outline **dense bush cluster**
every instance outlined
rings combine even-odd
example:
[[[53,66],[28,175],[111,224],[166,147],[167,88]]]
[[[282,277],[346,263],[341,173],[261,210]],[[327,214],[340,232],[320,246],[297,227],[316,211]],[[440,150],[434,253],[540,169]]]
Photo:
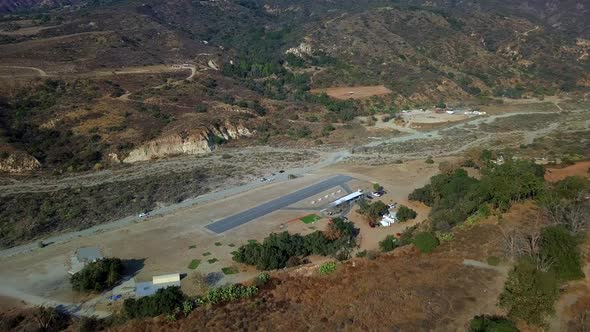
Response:
[[[117,258],[107,258],[88,263],[81,271],[76,273],[71,277],[70,281],[73,289],[77,291],[89,292],[90,291],[101,292],[111,288],[117,284],[121,278],[124,268],[121,260]]]
[[[292,258],[297,257],[304,257],[311,254],[326,256],[339,256],[342,252],[347,253],[355,244],[355,239],[356,231],[352,223],[339,218],[336,218],[332,220],[330,225],[325,233],[318,231],[305,236],[297,234],[289,234],[288,232],[274,233],[264,239],[263,243],[251,242],[242,246],[233,254],[233,259],[238,262],[256,266],[260,270],[271,270],[286,267]]]
[[[431,178],[431,183],[422,188],[417,189],[409,195],[409,199],[420,201],[431,207],[430,217],[436,230],[445,231],[458,224],[463,222],[470,216],[489,205],[502,211],[507,210],[513,202],[535,197],[545,189],[543,168],[530,161],[509,161],[502,165],[493,165],[483,170],[481,181],[468,176],[467,172],[460,168],[449,174],[441,174]]]
[[[417,212],[412,209],[404,205],[401,205],[398,210],[396,215],[397,219],[401,222],[404,222],[409,220],[414,219],[417,217]]]

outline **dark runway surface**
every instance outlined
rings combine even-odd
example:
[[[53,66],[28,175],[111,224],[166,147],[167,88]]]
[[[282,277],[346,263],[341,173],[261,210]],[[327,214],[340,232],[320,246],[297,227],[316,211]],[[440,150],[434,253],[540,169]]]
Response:
[[[218,234],[222,233],[283,208],[310,197],[316,195],[329,189],[344,184],[353,178],[343,175],[338,175],[325,180],[292,193],[275,199],[245,211],[225,218],[217,221],[206,226],[206,228]]]

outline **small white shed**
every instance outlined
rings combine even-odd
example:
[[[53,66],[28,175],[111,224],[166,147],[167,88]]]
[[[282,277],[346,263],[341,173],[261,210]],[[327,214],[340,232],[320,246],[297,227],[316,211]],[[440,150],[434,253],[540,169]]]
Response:
[[[178,274],[171,274],[158,276],[154,276],[152,282],[155,285],[167,283],[173,283],[180,282],[180,274],[176,273]]]

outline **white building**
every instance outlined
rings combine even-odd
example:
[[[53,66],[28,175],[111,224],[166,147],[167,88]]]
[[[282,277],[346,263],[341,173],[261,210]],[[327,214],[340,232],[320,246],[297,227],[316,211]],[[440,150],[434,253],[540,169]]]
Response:
[[[329,205],[333,207],[338,206],[344,203],[352,201],[362,196],[363,194],[360,190],[353,193],[347,195],[343,197],[338,199]]]
[[[383,216],[383,218],[380,222],[381,226],[385,227],[389,227],[393,225],[393,224],[397,222],[396,212],[391,212],[388,214]]]

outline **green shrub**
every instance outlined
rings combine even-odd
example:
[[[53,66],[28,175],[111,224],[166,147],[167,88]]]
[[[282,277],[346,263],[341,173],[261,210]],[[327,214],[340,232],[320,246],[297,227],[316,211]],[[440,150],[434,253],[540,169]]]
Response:
[[[101,292],[111,288],[119,282],[123,269],[123,265],[121,260],[117,258],[105,258],[88,264],[80,271],[76,273],[71,277],[70,281],[73,289],[77,291],[86,292],[92,292],[90,291]]]
[[[574,280],[584,278],[584,274],[582,270],[582,259],[578,245],[580,243],[579,239],[562,226],[554,226],[545,228],[542,233],[541,240],[541,248],[540,255],[548,258],[553,262],[551,268],[559,279],[566,281]]]
[[[258,274],[255,279],[255,284],[257,287],[261,287],[265,285],[269,282],[271,278],[270,274],[269,274],[265,272],[261,272],[263,273]]]
[[[382,252],[388,252],[392,251],[399,246],[399,242],[397,238],[395,236],[391,235],[387,235],[385,239],[379,242],[379,248],[380,248]]]
[[[428,157],[430,158],[427,158],[425,162],[427,163],[425,164],[433,164],[435,163],[433,159],[431,158],[433,157]]]
[[[408,220],[415,219],[417,216],[417,212],[412,209],[404,205],[401,205],[398,210],[396,215],[397,219],[401,222],[404,222]]]
[[[537,270],[536,265],[530,257],[526,257],[521,259],[510,273],[500,296],[499,305],[508,311],[508,317],[515,319],[521,319],[533,325],[543,325],[545,322],[545,317],[554,312],[554,304],[559,296],[559,283],[553,271],[545,272]]]
[[[218,288],[214,288],[210,290],[202,297],[197,299],[198,304],[216,304],[225,303],[241,299],[246,298],[252,297],[258,293],[258,288],[255,286],[246,286],[239,284],[232,285]]]
[[[195,269],[200,265],[201,261],[202,260],[194,259],[189,263],[188,268],[191,269]]]
[[[433,251],[439,244],[439,240],[437,239],[435,235],[429,232],[421,232],[423,233],[418,233],[414,238],[413,242],[414,244],[421,252],[425,253],[429,253]]]
[[[336,262],[329,262],[322,264],[319,268],[319,272],[321,275],[325,275],[333,273],[336,269],[337,265],[336,266]]]
[[[361,258],[367,257],[368,252],[366,251],[368,250],[362,250],[364,251],[360,251],[355,254],[356,257]]]
[[[498,316],[480,315],[475,317],[471,320],[469,328],[469,332],[517,332],[519,331],[515,324],[510,320],[504,317]]]
[[[324,134],[328,134],[333,131],[337,129],[331,124],[327,124],[323,127],[322,131]]]
[[[452,241],[454,238],[454,234],[450,232],[446,232],[436,231],[435,234],[440,243]]]
[[[163,289],[159,289],[154,295],[144,297],[137,299],[126,299],[123,304],[123,312],[126,317],[130,319],[158,316],[164,314],[172,314],[176,309],[181,307],[187,298],[177,286]]]

